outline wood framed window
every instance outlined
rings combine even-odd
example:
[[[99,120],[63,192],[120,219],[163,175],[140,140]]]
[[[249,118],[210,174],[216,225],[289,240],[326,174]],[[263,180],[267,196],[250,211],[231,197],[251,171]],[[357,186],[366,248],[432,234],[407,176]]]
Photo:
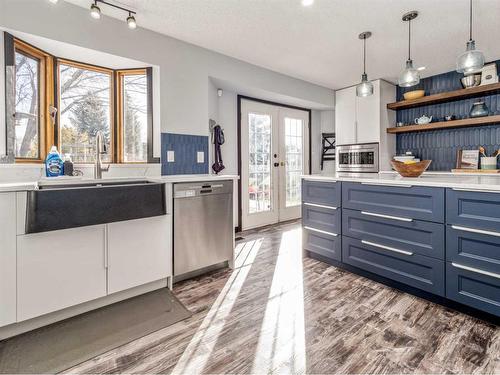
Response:
[[[117,70],[117,136],[118,162],[123,163],[147,163],[150,159],[150,131],[151,113],[150,109],[151,105],[150,100],[150,87],[148,73],[148,69]]]
[[[51,56],[43,51],[17,39],[14,39],[15,79],[15,129],[14,154],[17,162],[39,162],[44,160],[48,150],[53,143],[53,122],[48,110],[54,104],[53,77],[53,61]]]
[[[115,136],[114,125],[114,77],[113,70],[62,59],[57,59],[57,65],[58,83],[57,87],[58,99],[58,140],[60,153],[70,154],[74,163],[95,163],[95,136],[98,130],[103,132],[108,152],[101,157],[103,161],[109,163],[115,162],[114,153],[114,144],[113,140]]]
[[[15,115],[15,142],[14,153],[16,162],[43,162],[52,145],[56,145],[60,153],[64,155],[70,154],[74,163],[82,164],[95,162],[95,136],[98,130],[103,132],[107,151],[101,158],[105,163],[156,163],[160,160],[153,157],[152,68],[129,69],[117,70],[53,56],[9,34],[12,42],[5,52],[9,54],[11,65],[15,65],[15,96],[12,111]]]

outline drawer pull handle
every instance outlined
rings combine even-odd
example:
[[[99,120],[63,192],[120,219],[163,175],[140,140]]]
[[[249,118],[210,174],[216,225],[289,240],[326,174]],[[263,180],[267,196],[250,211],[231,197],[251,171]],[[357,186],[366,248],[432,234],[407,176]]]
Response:
[[[399,217],[396,216],[386,215],[374,213],[363,211],[361,211],[361,214],[369,216],[373,216],[376,217],[389,219],[406,222],[413,222],[413,219],[409,218]]]
[[[308,203],[304,203],[304,205],[314,207],[329,209],[333,210],[337,210],[337,207],[331,206],[322,205],[318,204]]]
[[[471,192],[476,192],[493,193],[500,193],[500,191],[493,190],[479,189],[472,188],[468,189],[464,188],[452,188],[453,191]]]
[[[410,256],[414,254],[411,252],[406,251],[398,249],[383,245],[378,244],[371,242],[363,240],[361,242],[366,245],[377,247],[383,249],[397,253]]]
[[[500,279],[500,274],[490,272],[474,268],[470,267],[455,263],[452,262],[451,264],[456,268],[457,268],[484,275]]]
[[[334,233],[333,233],[317,229],[306,226],[304,226],[304,229],[315,232],[324,234],[329,235],[336,237],[339,235]]]
[[[390,184],[384,183],[366,182],[361,182],[362,185],[380,186],[397,187],[405,188],[409,188],[413,187],[412,185],[404,184]]]
[[[498,232],[489,231],[485,230],[476,229],[465,227],[453,225],[451,227],[456,230],[468,232],[473,233],[482,234],[491,236],[500,237],[500,233]]]

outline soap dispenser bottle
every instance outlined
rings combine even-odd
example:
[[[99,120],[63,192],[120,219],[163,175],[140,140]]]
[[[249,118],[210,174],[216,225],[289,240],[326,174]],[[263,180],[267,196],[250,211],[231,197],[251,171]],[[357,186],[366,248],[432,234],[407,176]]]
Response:
[[[64,166],[63,161],[58,151],[56,146],[52,146],[51,150],[47,156],[45,163],[46,175],[48,177],[53,177],[62,176],[64,173]]]

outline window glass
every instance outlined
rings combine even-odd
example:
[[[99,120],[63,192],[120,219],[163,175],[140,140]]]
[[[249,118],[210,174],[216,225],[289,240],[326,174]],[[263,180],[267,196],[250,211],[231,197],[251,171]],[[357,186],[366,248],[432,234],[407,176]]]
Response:
[[[133,75],[124,75],[122,80],[123,120],[123,162],[148,162],[147,145],[147,141],[148,119],[147,115],[148,101],[148,95],[147,78],[146,74],[137,74]]]
[[[95,159],[95,136],[98,130],[103,133],[108,152],[101,157],[104,162],[112,162],[111,143],[112,138],[111,115],[111,102],[112,74],[73,65],[59,64],[60,115],[61,153],[66,154],[71,154],[74,163],[93,163]]]
[[[40,60],[18,51],[15,52],[16,73],[15,112],[16,110],[15,123],[15,158],[33,158],[35,159],[40,157],[40,117],[39,112],[40,100],[39,96],[40,88],[40,81],[39,77],[40,65]]]

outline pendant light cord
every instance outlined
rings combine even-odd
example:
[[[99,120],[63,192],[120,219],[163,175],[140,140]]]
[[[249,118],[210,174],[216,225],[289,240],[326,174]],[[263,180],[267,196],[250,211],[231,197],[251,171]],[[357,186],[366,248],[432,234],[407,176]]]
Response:
[[[409,19],[408,22],[408,27],[409,31],[408,36],[408,60],[411,60],[411,19]]]
[[[364,47],[363,48],[363,74],[366,74],[366,35],[364,35],[363,40]]]
[[[472,41],[473,40],[472,35],[472,29],[473,25],[472,27],[473,17],[473,11],[472,0],[470,0],[470,39],[468,40]]]

